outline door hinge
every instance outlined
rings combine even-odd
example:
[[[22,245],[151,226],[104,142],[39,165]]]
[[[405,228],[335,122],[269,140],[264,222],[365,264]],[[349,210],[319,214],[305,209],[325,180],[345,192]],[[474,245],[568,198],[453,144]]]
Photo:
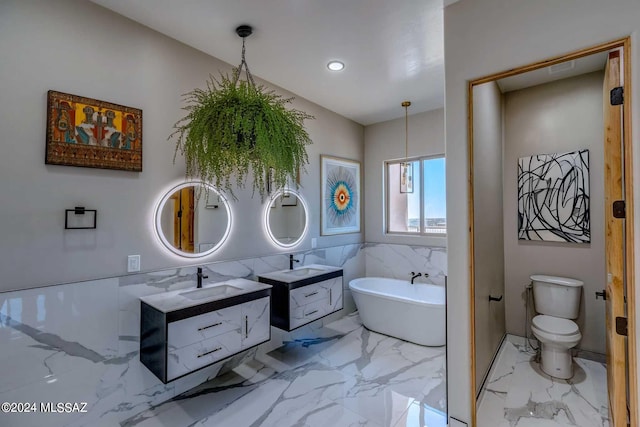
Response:
[[[610,103],[612,106],[619,105],[623,104],[624,98],[624,91],[623,87],[615,87],[617,88],[613,88],[610,92]]]
[[[617,200],[619,201],[614,201],[612,206],[613,208],[613,217],[616,218],[622,219],[626,218],[626,205],[624,200]]]
[[[626,317],[616,317],[615,322],[615,326],[616,332],[618,335],[627,336],[628,334],[628,322]]]

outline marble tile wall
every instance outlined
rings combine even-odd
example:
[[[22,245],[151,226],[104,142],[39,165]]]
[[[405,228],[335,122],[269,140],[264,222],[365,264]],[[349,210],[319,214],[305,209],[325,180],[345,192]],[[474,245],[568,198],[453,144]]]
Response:
[[[440,285],[444,285],[447,268],[447,258],[446,247],[415,246],[391,244],[367,243],[364,247],[366,277],[385,277],[409,280],[411,272],[428,273],[429,277],[416,279],[416,283],[420,282]]]
[[[354,244],[301,252],[296,255],[303,265],[317,263],[343,267],[344,273],[344,310],[289,333],[273,328],[271,341],[239,355],[168,384],[163,384],[139,362],[140,296],[195,287],[195,267],[189,267],[19,291],[0,293],[0,375],[0,402],[87,402],[86,413],[42,414],[0,414],[0,425],[23,426],[99,426],[121,421],[184,392],[236,366],[259,353],[264,354],[285,344],[315,337],[324,325],[356,309],[347,286],[351,279],[364,276],[402,277],[409,271],[428,271],[432,283],[443,284],[446,270],[446,254],[443,248],[379,244]],[[253,279],[260,274],[288,268],[288,254],[214,263],[205,265],[209,283],[239,277]]]

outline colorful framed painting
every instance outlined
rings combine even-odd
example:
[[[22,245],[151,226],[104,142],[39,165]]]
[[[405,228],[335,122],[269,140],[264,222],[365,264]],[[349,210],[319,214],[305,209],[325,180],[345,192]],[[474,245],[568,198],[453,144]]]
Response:
[[[360,163],[356,161],[321,155],[321,235],[330,235],[360,232],[361,209],[360,196],[361,189],[360,172]]]
[[[47,100],[47,131],[45,164],[49,164],[84,167],[122,170],[142,172],[142,110],[93,99],[49,90]]]

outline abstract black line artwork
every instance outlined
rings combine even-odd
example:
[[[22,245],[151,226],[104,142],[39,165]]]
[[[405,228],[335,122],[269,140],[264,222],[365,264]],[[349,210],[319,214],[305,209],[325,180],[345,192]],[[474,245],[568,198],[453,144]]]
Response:
[[[518,235],[520,240],[536,240],[581,243],[590,243],[589,176],[589,151],[585,149],[568,153],[546,154],[520,158],[518,162]]]

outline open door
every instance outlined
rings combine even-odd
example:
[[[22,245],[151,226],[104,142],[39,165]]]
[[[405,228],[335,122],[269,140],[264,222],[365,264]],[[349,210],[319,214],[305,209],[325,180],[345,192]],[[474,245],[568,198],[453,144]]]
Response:
[[[626,368],[627,362],[625,287],[625,234],[624,203],[625,198],[623,173],[624,155],[624,146],[622,90],[623,85],[621,65],[622,61],[620,48],[610,52],[607,61],[603,91],[604,99],[605,175],[605,248],[607,279],[605,298],[606,310],[606,348],[610,422],[611,427],[626,427],[628,423],[627,399],[628,379]]]
[[[175,193],[171,198],[173,200],[174,224],[173,246],[185,252],[191,253],[195,252],[194,236],[195,232],[194,227],[194,204],[195,198],[194,187],[190,186]]]

